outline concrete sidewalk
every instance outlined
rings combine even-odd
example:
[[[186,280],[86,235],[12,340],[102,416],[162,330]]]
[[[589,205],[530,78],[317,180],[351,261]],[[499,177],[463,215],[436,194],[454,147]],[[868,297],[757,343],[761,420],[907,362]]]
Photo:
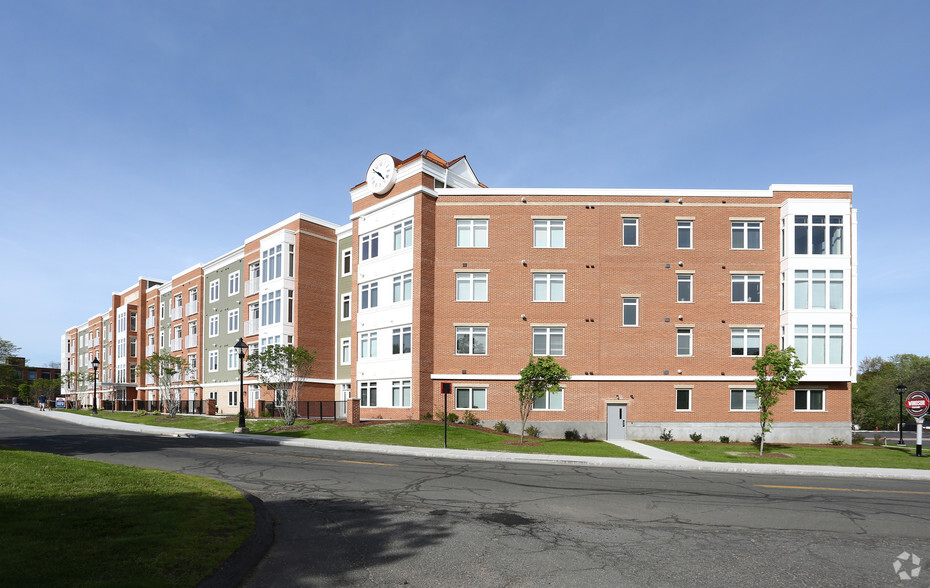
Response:
[[[191,438],[196,437],[234,436],[238,439],[255,443],[314,448],[335,451],[385,454],[415,457],[493,462],[665,470],[757,474],[911,480],[930,480],[930,470],[800,465],[707,462],[695,460],[630,440],[620,441],[615,444],[643,456],[648,459],[573,456],[463,450],[457,449],[428,448],[278,437],[262,435],[223,433],[133,424],[52,410],[40,412],[34,407],[0,405],[0,409],[30,410],[47,417],[67,420],[84,426],[127,431],[156,435]]]

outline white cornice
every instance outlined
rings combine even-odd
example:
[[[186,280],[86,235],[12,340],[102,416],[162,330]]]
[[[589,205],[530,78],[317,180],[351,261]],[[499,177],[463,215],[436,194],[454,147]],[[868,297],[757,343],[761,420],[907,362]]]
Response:
[[[741,376],[699,376],[677,375],[659,375],[655,376],[645,375],[583,375],[577,376],[573,375],[570,381],[618,382],[657,381],[682,382],[695,381],[715,381],[752,382],[755,377],[751,375]],[[520,379],[519,375],[499,374],[431,374],[431,380],[480,381],[516,381]]]
[[[354,220],[358,218],[372,213],[387,207],[398,203],[419,193],[424,193],[435,198],[438,194],[433,190],[422,186],[418,186],[399,194],[391,197],[367,208],[361,211],[351,214],[350,219]]]
[[[436,190],[440,196],[569,196],[592,197],[627,196],[674,197],[712,197],[735,198],[747,197],[762,198],[771,198],[773,193],[769,190],[716,190],[694,189],[579,189],[561,188],[441,188]]]
[[[842,184],[772,184],[769,189],[771,192],[781,192],[785,191],[790,192],[853,192],[853,185]]]
[[[237,260],[241,260],[244,256],[244,245],[243,245],[212,260],[203,264],[204,273],[210,273],[229,263]]]
[[[274,232],[297,220],[302,220],[320,225],[321,226],[332,229],[334,232],[340,229],[340,225],[321,219],[307,215],[303,213],[297,213],[245,239],[243,243],[248,243],[266,236],[270,233]]]

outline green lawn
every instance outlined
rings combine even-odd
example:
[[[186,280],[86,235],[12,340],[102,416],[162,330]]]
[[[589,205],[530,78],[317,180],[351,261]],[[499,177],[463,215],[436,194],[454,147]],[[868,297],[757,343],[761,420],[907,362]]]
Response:
[[[310,427],[294,431],[272,432],[268,429],[284,425],[280,419],[249,419],[246,424],[252,433],[303,438],[437,448],[443,447],[443,425],[439,422],[395,422],[362,426],[347,426],[340,423],[298,420],[297,425]],[[638,458],[643,457],[603,441],[532,440],[527,437],[527,445],[512,445],[513,440],[519,441],[519,437],[451,424],[448,428],[448,447],[456,449],[515,452],[519,453]],[[216,418],[212,417],[180,416],[170,419],[163,415],[151,415],[139,416],[134,413],[119,413],[99,412],[98,417],[132,423],[232,433],[238,422],[237,417]],[[80,414],[89,414],[86,410]]]
[[[0,586],[194,586],[245,542],[255,526],[252,505],[234,488],[215,480],[52,455],[0,448],[0,578]]]
[[[766,444],[766,457],[760,457],[758,448],[749,444],[728,444],[711,442],[705,443],[649,441],[650,445],[702,461],[709,461],[735,463],[767,463],[787,465],[809,465],[920,469],[930,469],[930,458],[924,459],[913,457],[914,449],[891,446],[886,447],[862,444],[836,447],[830,446],[813,446],[782,444]],[[731,452],[753,454],[749,456],[740,456],[730,455]]]

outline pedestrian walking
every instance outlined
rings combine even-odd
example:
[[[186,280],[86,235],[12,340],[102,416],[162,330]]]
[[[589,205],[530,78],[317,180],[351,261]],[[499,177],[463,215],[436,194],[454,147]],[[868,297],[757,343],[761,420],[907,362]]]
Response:
[[[40,411],[44,411],[46,407],[47,397],[44,395],[40,395],[38,399],[39,401],[39,405]]]

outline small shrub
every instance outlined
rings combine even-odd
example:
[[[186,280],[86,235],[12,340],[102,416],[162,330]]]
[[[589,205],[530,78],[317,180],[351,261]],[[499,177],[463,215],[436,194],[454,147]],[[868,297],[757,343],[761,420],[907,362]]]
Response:
[[[841,439],[837,437],[833,437],[829,439],[829,443],[834,446],[839,446],[844,445],[844,441]]]
[[[729,436],[727,436],[723,435],[725,436],[720,436],[719,440],[721,444],[722,443],[728,444],[730,443],[730,439]]]
[[[433,414],[429,411],[428,411],[422,415],[421,420],[426,420],[428,421],[433,419]]]
[[[865,438],[863,434],[857,432],[852,434],[852,444],[861,444],[864,442]]]
[[[564,436],[565,440],[576,441],[581,439],[580,435],[576,429],[569,429],[564,432]]]
[[[498,421],[498,422],[494,424],[493,429],[498,432],[503,433],[509,433],[509,429],[506,423],[502,421]]]
[[[689,436],[691,440],[695,443],[700,443],[702,438],[702,434],[696,432],[692,432]]]
[[[762,442],[762,438],[761,434],[757,434],[752,437],[750,443],[756,447],[760,446]]]
[[[135,411],[138,416],[145,416],[146,414],[146,410],[142,409],[138,409],[140,410]]]
[[[660,440],[663,441],[669,442],[674,440],[674,436],[670,430],[663,429],[663,430],[660,436]]]
[[[458,422],[459,418],[457,414],[451,412],[446,414],[445,420],[450,423],[454,423]],[[442,415],[437,414],[437,420],[443,421]]]
[[[271,411],[267,409],[266,409],[261,412],[261,416],[265,418],[270,418],[273,416]]]
[[[873,444],[877,446],[885,444],[886,440],[886,437],[878,435],[876,435],[873,439]]]
[[[539,438],[541,433],[540,429],[534,425],[526,426],[525,433],[528,437]]]
[[[582,435],[581,440],[581,441],[586,442],[593,440],[591,439],[586,433]]]
[[[479,420],[475,414],[470,411],[465,411],[462,418],[462,423],[473,426],[478,424]]]

